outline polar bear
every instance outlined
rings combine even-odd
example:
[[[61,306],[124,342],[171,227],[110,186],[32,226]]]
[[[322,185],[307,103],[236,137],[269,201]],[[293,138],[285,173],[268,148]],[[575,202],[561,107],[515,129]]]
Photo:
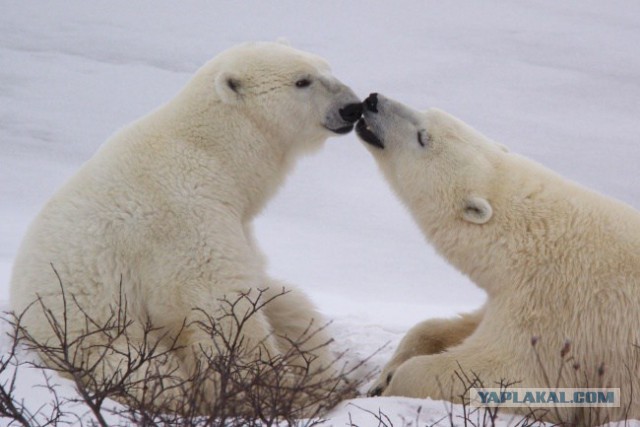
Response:
[[[201,362],[199,355],[214,357],[224,345],[197,326],[214,318],[218,328],[231,334],[238,331],[233,319],[223,316],[223,298],[235,303],[235,313],[247,313],[261,289],[263,301],[274,299],[242,325],[242,343],[258,357],[282,355],[311,328],[320,330],[324,320],[304,294],[292,286],[267,277],[264,259],[253,238],[252,220],[279,188],[298,155],[316,150],[328,137],[351,132],[363,106],[352,90],[335,78],[325,60],[280,43],[261,42],[240,45],[224,51],[202,67],[174,99],[115,134],[50,200],[31,225],[16,258],[11,281],[11,305],[16,314],[23,314],[22,325],[41,344],[57,340],[49,323],[52,318],[68,327],[69,342],[86,332],[88,317],[93,325],[102,325],[113,313],[113,307],[126,301],[126,313],[132,322],[127,340],[120,337],[110,344],[115,350],[104,357],[105,378],[126,364],[126,352],[140,343],[145,322],[151,322],[158,337],[159,352],[177,342],[181,350],[172,360],[139,369],[141,377],[147,369],[184,381]],[[296,344],[309,353],[306,362],[310,370],[331,378],[333,358],[325,344],[331,339],[322,329]],[[105,339],[95,335],[86,339],[78,357],[86,364],[96,360]],[[184,390],[166,388],[166,400],[179,399]],[[214,385],[205,394],[215,400]],[[52,315],[45,317],[42,306]]]
[[[629,206],[579,186],[493,142],[447,113],[434,109],[421,113],[376,93],[365,99],[365,112],[355,128],[395,192],[406,205],[429,242],[447,260],[487,293],[486,305],[474,312],[452,319],[428,320],[409,330],[369,394],[459,400],[465,389],[457,374],[479,379],[486,388],[509,383],[516,387],[606,387],[620,388],[620,408],[561,408],[550,410],[544,416],[557,422],[559,418],[582,425],[604,420],[640,417],[637,394],[640,389],[640,360],[636,346],[640,341],[640,213]]]

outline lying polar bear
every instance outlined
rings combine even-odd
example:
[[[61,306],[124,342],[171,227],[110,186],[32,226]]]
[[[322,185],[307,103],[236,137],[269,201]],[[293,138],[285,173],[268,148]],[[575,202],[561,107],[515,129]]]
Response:
[[[235,301],[240,294],[257,296],[257,289],[264,290],[263,301],[276,298],[242,324],[241,339],[249,360],[290,354],[293,342],[308,354],[300,364],[326,378],[334,378],[333,358],[325,345],[330,339],[322,329],[301,341],[310,328],[318,329],[325,323],[306,296],[295,288],[267,276],[263,257],[254,240],[251,222],[281,185],[297,157],[320,147],[326,138],[351,131],[363,108],[355,93],[332,75],[326,61],[280,43],[249,43],[227,50],[203,66],[174,99],[115,134],[50,201],[31,225],[15,262],[11,284],[11,304],[29,334],[42,343],[60,341],[50,323],[51,318],[63,325],[70,343],[112,318],[114,305],[120,310],[125,299],[127,318],[133,321],[126,337],[110,338],[94,332],[69,350],[74,353],[74,364],[102,363],[97,380],[115,378],[130,360],[131,348],[141,348],[146,321],[153,324],[158,354],[176,346],[182,348],[166,361],[152,360],[137,369],[129,380],[158,391],[159,396],[150,395],[140,388],[131,387],[132,398],[170,407],[184,398],[184,387],[167,387],[166,383],[147,384],[144,379],[152,373],[184,385],[205,359],[213,360],[226,345],[223,336],[212,337],[198,325],[214,319],[219,330],[234,335],[240,326],[224,313],[229,307],[222,300]],[[203,383],[202,412],[214,403],[218,384],[215,378]],[[240,297],[233,309],[241,316],[252,310],[252,300]],[[284,287],[289,292],[278,297]]]
[[[640,343],[640,213],[626,205],[579,186],[485,138],[459,120],[439,110],[415,111],[382,95],[372,94],[365,102],[365,112],[356,127],[393,189],[408,207],[425,236],[445,258],[487,292],[488,300],[481,310],[448,320],[427,320],[410,330],[370,391],[371,395],[402,396],[454,400],[465,391],[455,372],[478,376],[486,387],[499,387],[501,381],[520,387],[546,387],[558,384],[562,387],[620,387],[621,408],[608,408],[601,420],[640,417],[640,369],[636,345]],[[546,415],[551,419],[588,423],[588,409],[562,408]],[[570,365],[558,376],[561,363]]]

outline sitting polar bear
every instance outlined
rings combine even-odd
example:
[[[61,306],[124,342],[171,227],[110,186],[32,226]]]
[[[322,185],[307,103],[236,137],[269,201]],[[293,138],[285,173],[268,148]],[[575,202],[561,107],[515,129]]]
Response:
[[[448,320],[426,320],[410,330],[370,391],[372,395],[423,397],[459,400],[465,389],[455,372],[478,377],[486,388],[511,383],[515,387],[568,387],[619,387],[621,406],[601,413],[600,421],[639,417],[640,363],[635,345],[640,344],[640,213],[628,206],[579,186],[485,138],[465,124],[438,109],[420,113],[375,93],[365,100],[365,111],[355,130],[365,142],[391,186],[407,206],[426,237],[445,258],[487,292],[488,299],[483,309]],[[590,409],[562,408],[548,412],[548,417],[586,424],[596,422]]]
[[[41,307],[46,307],[54,319],[68,327],[69,342],[87,332],[87,317],[97,326],[106,323],[123,296],[128,317],[132,322],[126,339],[119,337],[111,344],[115,351],[105,354],[99,350],[106,339],[96,334],[86,337],[77,359],[87,365],[104,356],[105,379],[127,364],[127,350],[140,347],[145,321],[153,324],[159,343],[157,354],[176,343],[182,350],[171,360],[137,370],[143,378],[146,370],[168,374],[179,383],[192,375],[203,354],[213,358],[224,345],[197,325],[215,318],[218,329],[232,334],[237,325],[223,314],[226,306],[221,300],[235,301],[238,295],[255,295],[263,289],[262,300],[270,300],[285,288],[289,292],[272,300],[242,326],[242,343],[258,357],[282,355],[312,327],[320,328],[324,322],[307,297],[291,286],[267,277],[264,260],[254,241],[251,222],[282,183],[297,156],[320,147],[329,136],[350,132],[361,113],[362,105],[352,90],[333,77],[326,61],[280,43],[254,43],[234,47],[205,64],[174,99],[115,134],[48,203],[32,224],[15,261],[11,286],[11,305],[17,315],[26,310],[21,323],[38,342],[49,343],[57,339]],[[298,344],[313,356],[302,362],[328,378],[334,377],[327,333],[321,329]],[[241,315],[251,310],[252,298],[240,298],[233,310]],[[184,391],[164,386],[167,400],[180,397]],[[212,397],[202,405],[210,405],[215,394],[213,388],[203,394]]]

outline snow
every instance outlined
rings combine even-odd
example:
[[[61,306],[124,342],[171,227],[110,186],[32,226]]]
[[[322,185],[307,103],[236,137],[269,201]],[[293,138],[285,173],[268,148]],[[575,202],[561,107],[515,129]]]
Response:
[[[0,264],[0,306],[6,309],[11,265],[27,227],[49,196],[87,160],[111,133],[172,97],[202,63],[227,47],[243,41],[286,38],[296,47],[322,55],[332,64],[334,73],[363,97],[375,90],[421,108],[436,106],[453,113],[496,140],[585,185],[640,208],[640,186],[636,185],[640,160],[638,141],[640,109],[640,57],[636,43],[640,36],[640,2],[619,0],[543,1],[510,2],[461,0],[454,2],[422,1],[325,1],[319,2],[147,1],[51,2],[0,0]],[[434,253],[381,177],[369,155],[353,135],[329,140],[321,153],[302,160],[283,189],[257,222],[257,236],[270,261],[270,273],[304,288],[329,318],[340,345],[365,357],[387,342],[391,343],[370,361],[370,368],[380,367],[390,356],[400,337],[413,324],[428,317],[447,316],[481,306],[485,295]],[[442,402],[375,398],[351,402],[376,412],[379,408],[396,419],[415,420],[416,409],[422,405],[421,422],[447,415]],[[332,425],[346,425],[353,405],[334,411]],[[26,393],[39,379],[26,375],[21,386]],[[357,410],[361,425],[375,424],[361,418],[367,414]]]

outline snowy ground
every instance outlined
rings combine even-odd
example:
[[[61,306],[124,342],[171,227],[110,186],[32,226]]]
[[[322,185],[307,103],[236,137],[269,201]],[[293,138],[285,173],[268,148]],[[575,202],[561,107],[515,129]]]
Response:
[[[323,55],[333,66],[334,73],[363,97],[376,90],[423,109],[435,105],[460,117],[489,136],[575,180],[640,208],[639,170],[640,92],[640,1],[440,1],[262,2],[81,1],[50,2],[1,0],[0,5],[0,279],[0,305],[6,309],[11,264],[27,225],[50,195],[85,161],[112,132],[172,97],[202,63],[229,46],[246,40],[273,40],[283,35],[296,47]],[[341,345],[366,356],[388,341],[393,344],[371,360],[371,367],[382,365],[401,336],[413,323],[429,317],[450,315],[481,306],[484,294],[434,253],[380,177],[372,160],[353,135],[330,140],[321,154],[302,160],[286,185],[257,223],[258,237],[271,262],[271,273],[305,289],[334,323],[333,329]],[[355,404],[395,416],[414,421],[417,407],[424,406],[421,423],[447,415],[441,402],[378,398],[358,400]],[[350,407],[336,411],[331,424],[346,425]],[[355,418],[362,425],[377,424],[360,410]],[[20,388],[26,393],[37,380],[27,375]]]

